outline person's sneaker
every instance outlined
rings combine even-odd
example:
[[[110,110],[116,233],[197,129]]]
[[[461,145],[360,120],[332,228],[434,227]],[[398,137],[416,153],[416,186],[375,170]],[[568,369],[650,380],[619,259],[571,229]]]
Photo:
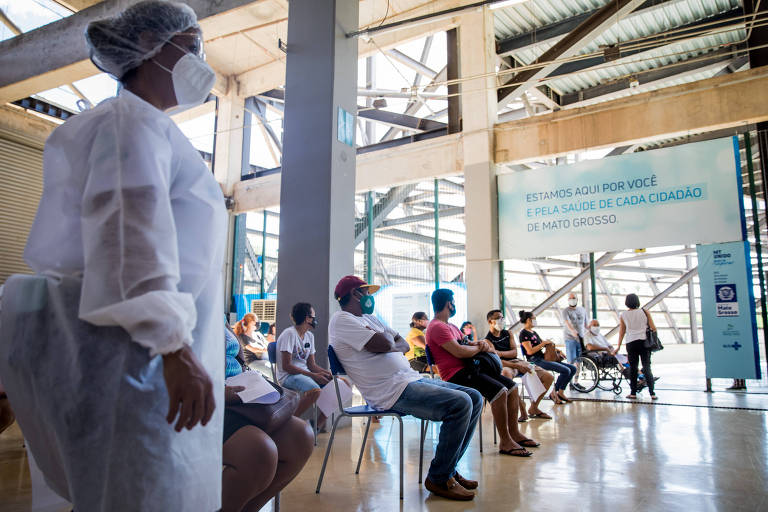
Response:
[[[477,488],[479,484],[478,481],[470,480],[466,479],[457,472],[454,476],[455,480],[463,487],[468,490],[472,490]]]
[[[449,499],[461,501],[469,501],[474,499],[475,494],[464,488],[455,478],[451,478],[443,484],[438,484],[427,478],[425,481],[425,488],[435,495]]]

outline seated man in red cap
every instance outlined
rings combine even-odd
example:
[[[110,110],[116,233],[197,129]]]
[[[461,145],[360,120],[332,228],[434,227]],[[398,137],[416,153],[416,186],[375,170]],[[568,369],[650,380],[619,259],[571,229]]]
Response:
[[[437,447],[425,483],[427,489],[438,496],[458,500],[472,500],[478,483],[464,478],[456,471],[456,465],[466,451],[482,409],[483,400],[481,394],[471,388],[422,377],[412,368],[404,355],[409,349],[408,343],[395,331],[373,316],[374,298],[371,294],[380,288],[376,285],[370,285],[356,276],[346,276],[340,280],[335,289],[335,296],[343,310],[334,314],[329,323],[329,343],[334,349],[348,376],[357,387],[370,407],[380,410],[393,410],[399,413],[442,423]]]

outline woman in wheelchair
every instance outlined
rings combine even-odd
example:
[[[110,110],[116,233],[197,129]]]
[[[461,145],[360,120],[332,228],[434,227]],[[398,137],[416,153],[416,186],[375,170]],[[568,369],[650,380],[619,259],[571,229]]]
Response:
[[[547,345],[554,344],[553,340],[542,340],[539,336],[533,329],[535,325],[535,317],[531,311],[519,311],[520,322],[525,326],[520,332],[519,339],[526,358],[537,366],[547,370],[553,371],[559,374],[550,397],[555,404],[560,404],[570,402],[564,391],[569,383],[576,374],[577,370],[575,366],[567,363],[550,361],[546,361],[544,355],[544,350]]]

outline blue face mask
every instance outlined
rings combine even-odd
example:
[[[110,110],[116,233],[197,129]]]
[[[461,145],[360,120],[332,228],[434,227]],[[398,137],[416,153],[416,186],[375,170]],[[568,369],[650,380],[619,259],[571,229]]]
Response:
[[[375,306],[375,301],[373,296],[369,295],[363,295],[360,299],[361,308],[363,314],[372,314],[374,310]]]

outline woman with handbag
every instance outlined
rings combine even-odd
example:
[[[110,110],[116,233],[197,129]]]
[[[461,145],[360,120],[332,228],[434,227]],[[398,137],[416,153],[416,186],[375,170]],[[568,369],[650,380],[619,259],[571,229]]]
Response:
[[[249,413],[237,394],[245,388],[225,386],[224,433],[222,491],[222,512],[239,511],[258,511],[299,474],[312,452],[314,441],[313,433],[305,422],[289,413],[284,421],[255,421],[253,414],[264,410],[268,406],[256,405]],[[248,371],[242,358],[242,350],[235,335],[228,328],[225,332],[226,344],[226,378]]]
[[[623,339],[626,337],[628,341],[626,345],[628,360],[630,367],[630,393],[626,398],[631,399],[636,399],[638,384],[638,370],[639,362],[642,362],[642,369],[652,401],[657,399],[654,389],[654,379],[651,368],[651,349],[646,346],[646,338],[649,331],[656,333],[656,327],[649,312],[641,308],[639,299],[636,294],[627,294],[625,301],[628,311],[622,312],[620,316],[619,341],[612,355],[616,355],[621,347]]]
[[[556,405],[570,402],[564,391],[569,383],[576,374],[577,370],[574,365],[562,362],[564,358],[552,340],[542,340],[534,330],[535,325],[535,317],[531,311],[519,311],[520,321],[524,326],[519,335],[519,339],[524,353],[527,359],[538,367],[555,372],[559,374],[550,397]]]

